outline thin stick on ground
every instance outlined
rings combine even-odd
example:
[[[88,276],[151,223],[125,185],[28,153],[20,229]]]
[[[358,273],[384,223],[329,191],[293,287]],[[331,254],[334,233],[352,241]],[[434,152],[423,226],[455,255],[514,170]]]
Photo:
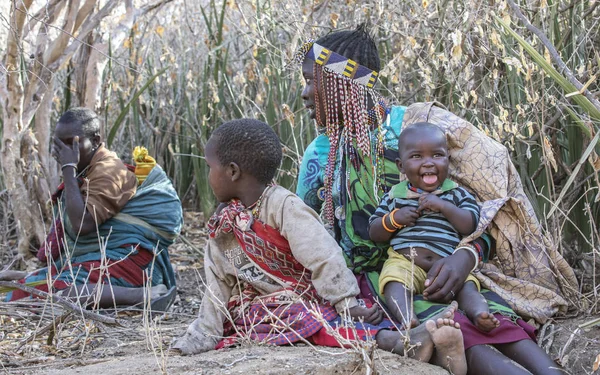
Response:
[[[4,281],[0,281],[0,287],[15,288],[36,296],[49,299],[70,311],[80,314],[88,319],[100,322],[109,325],[113,325],[123,327],[123,324],[118,320],[114,318],[97,314],[88,310],[83,309],[83,308],[75,303],[71,302],[67,299],[56,295],[50,295],[49,293],[24,285],[14,282]]]
[[[31,335],[21,342],[17,349],[19,351],[26,345],[30,343],[36,339],[36,338],[41,336],[48,332],[47,344],[50,345],[55,335],[58,325],[66,322],[72,318],[72,312],[67,312],[53,319],[50,323],[40,330],[32,333]]]

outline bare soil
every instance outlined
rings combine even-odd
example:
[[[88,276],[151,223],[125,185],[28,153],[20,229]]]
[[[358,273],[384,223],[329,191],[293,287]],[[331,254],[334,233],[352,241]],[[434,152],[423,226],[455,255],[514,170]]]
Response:
[[[252,345],[210,352],[188,357],[174,355],[167,350],[173,340],[184,332],[188,324],[195,318],[201,301],[202,255],[206,237],[202,215],[186,212],[186,225],[183,237],[171,249],[172,261],[176,269],[178,280],[178,298],[169,313],[149,317],[141,312],[104,312],[119,319],[125,327],[115,327],[70,316],[63,324],[52,318],[63,315],[64,311],[56,306],[45,306],[40,302],[30,302],[16,305],[0,302],[0,372],[8,374],[173,374],[324,374],[365,374],[367,367],[357,351],[332,348],[312,347],[303,344],[293,347],[279,347]],[[593,373],[594,360],[600,360],[600,324],[584,328],[578,327],[599,317],[580,315],[553,321],[540,334],[540,345],[571,374],[600,374],[600,370]],[[378,350],[374,357],[375,371],[382,374],[448,374],[444,369]]]

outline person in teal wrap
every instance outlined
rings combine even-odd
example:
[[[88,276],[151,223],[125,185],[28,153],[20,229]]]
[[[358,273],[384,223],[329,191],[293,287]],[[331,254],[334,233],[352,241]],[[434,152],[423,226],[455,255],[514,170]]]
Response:
[[[314,41],[308,41],[299,48],[295,59],[301,64],[305,85],[301,98],[321,133],[306,149],[300,166],[297,193],[307,204],[320,213],[325,224],[344,251],[348,267],[354,271],[360,286],[360,297],[379,304],[383,310],[387,308],[378,284],[380,271],[387,257],[388,245],[372,242],[369,237],[369,217],[375,212],[381,197],[400,181],[395,161],[398,155],[398,137],[403,128],[418,122],[430,122],[440,127],[448,137],[452,162],[450,175],[463,185],[487,198],[484,192],[464,178],[465,166],[461,161],[479,158],[478,165],[487,165],[486,154],[471,154],[466,140],[476,139],[481,145],[494,142],[470,124],[448,112],[427,103],[418,103],[410,107],[392,106],[374,89],[381,68],[376,44],[362,24],[355,30],[333,32]],[[461,325],[469,374],[517,374],[524,373],[546,374],[561,373],[560,369],[535,342],[534,327],[528,325],[498,293],[481,289],[491,311],[500,322],[500,326],[488,333],[477,329],[462,312],[457,311],[454,318]],[[499,283],[504,276],[495,271],[485,275],[480,270],[488,259],[495,239],[482,232],[489,223],[480,221],[474,234],[464,238],[451,255],[436,261],[427,273],[423,294],[415,297],[413,305],[418,319],[422,322],[455,299],[470,272],[474,271],[487,285],[495,286],[488,278],[492,273]],[[542,321],[558,310],[566,309],[566,304],[559,294],[544,289],[547,301],[540,295],[532,295],[526,309],[532,317]],[[485,204],[481,220],[491,220],[494,216]],[[495,157],[505,156],[503,146],[494,143]],[[507,165],[505,172],[510,172],[512,165],[505,157],[499,165]],[[512,291],[495,288],[507,299]],[[528,281],[520,291],[528,291],[532,284]],[[507,283],[520,281],[509,277]]]
[[[37,253],[37,258],[48,266],[24,278],[22,282],[47,292],[54,292],[73,298],[90,307],[132,306],[143,302],[150,297],[152,310],[166,310],[176,296],[176,283],[174,271],[169,259],[168,247],[173,243],[180,232],[183,220],[181,203],[168,177],[162,168],[156,164],[140,186],[133,167],[125,164],[101,142],[99,120],[92,110],[84,108],[73,108],[62,115],[58,122],[53,139],[53,155],[61,167],[63,180],[52,198],[55,216],[46,240]],[[15,290],[8,294],[7,301],[13,301],[30,295],[22,291]]]

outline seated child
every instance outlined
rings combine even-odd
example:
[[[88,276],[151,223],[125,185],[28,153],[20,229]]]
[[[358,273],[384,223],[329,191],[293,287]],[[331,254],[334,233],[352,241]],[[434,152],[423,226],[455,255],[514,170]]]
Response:
[[[378,242],[390,242],[389,256],[380,275],[379,287],[385,298],[391,314],[408,328],[420,325],[411,303],[411,293],[422,294],[429,270],[436,261],[453,253],[461,237],[472,233],[476,228],[479,218],[479,208],[474,197],[466,190],[447,178],[449,163],[449,154],[445,134],[439,127],[429,123],[418,123],[402,131],[399,138],[397,165],[400,171],[405,174],[408,180],[395,185],[383,197],[379,206],[370,219],[369,233],[372,240]],[[462,289],[456,296],[459,306],[480,331],[488,332],[499,325],[499,321],[490,313],[485,298],[479,293],[480,285],[474,275],[469,275]],[[414,267],[410,259],[414,259]]]
[[[241,340],[255,340],[274,345],[286,345],[298,342],[308,342],[319,345],[341,346],[330,333],[334,328],[342,337],[364,339],[368,336],[374,337],[379,347],[400,354],[404,353],[404,342],[401,333],[390,329],[392,322],[383,319],[382,311],[376,306],[362,306],[355,297],[359,292],[356,278],[347,267],[340,248],[324,227],[317,214],[293,193],[282,187],[270,184],[282,161],[282,149],[279,139],[268,125],[257,120],[243,119],[225,123],[213,132],[205,148],[205,159],[210,169],[209,184],[221,205],[208,222],[209,238],[205,254],[206,289],[198,317],[189,327],[185,335],[177,340],[173,348],[184,354],[193,354],[235,344]],[[410,341],[422,343],[407,354],[424,361],[430,360],[435,347],[437,357],[445,359],[440,364],[454,373],[467,373],[462,334],[452,319],[456,306],[455,302],[439,316],[410,331]],[[345,329],[340,314],[356,320],[363,319],[365,324],[356,323],[356,331]]]

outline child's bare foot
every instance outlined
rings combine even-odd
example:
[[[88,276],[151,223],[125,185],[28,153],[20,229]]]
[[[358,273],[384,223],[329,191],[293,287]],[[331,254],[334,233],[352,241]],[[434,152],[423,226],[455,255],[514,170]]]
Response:
[[[378,346],[382,349],[387,350],[400,355],[406,355],[410,357],[424,362],[428,362],[433,354],[434,346],[431,335],[428,331],[425,325],[420,325],[415,328],[402,332],[383,330],[377,334],[376,339]],[[433,319],[444,320],[451,320],[458,306],[457,302],[453,302],[442,311],[434,316]],[[462,335],[459,330],[460,342],[462,347]]]
[[[483,332],[488,332],[492,330],[500,325],[500,321],[491,313],[487,311],[483,311],[475,315],[472,319],[473,322],[478,329]]]
[[[441,318],[444,319],[452,319],[454,318],[454,314],[458,308],[458,302],[454,301],[452,301],[449,305],[440,312],[428,318],[427,320],[432,320],[436,321],[436,320]]]
[[[458,309],[458,304],[456,301],[452,301],[449,305],[440,312],[428,318],[435,321],[440,318],[447,319],[453,319],[455,311]],[[408,329],[415,328],[420,325],[420,321],[416,315],[413,310],[413,314],[408,328],[404,322],[403,324],[404,328]]]
[[[451,319],[444,319],[440,318],[436,320],[428,320],[425,324],[426,328],[430,335],[436,351],[434,359],[434,363],[448,370],[451,374],[458,375],[463,375],[467,373],[467,365],[462,334],[460,330],[460,325]]]

